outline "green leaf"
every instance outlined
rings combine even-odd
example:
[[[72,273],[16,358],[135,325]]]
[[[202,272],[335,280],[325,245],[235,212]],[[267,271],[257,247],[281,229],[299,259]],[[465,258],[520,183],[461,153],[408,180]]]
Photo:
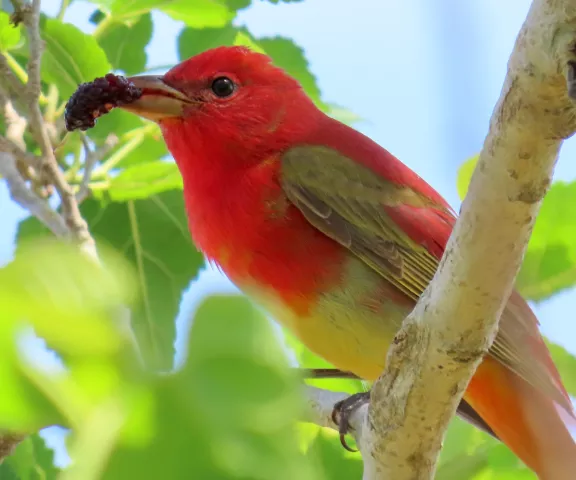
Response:
[[[111,68],[105,53],[99,45],[94,37],[84,33],[74,26],[55,19],[43,17],[41,21],[41,35],[47,45],[42,60],[42,79],[48,83],[53,83],[58,87],[61,98],[66,98],[72,95],[80,83],[91,81],[95,78],[106,74]]]
[[[576,202],[576,183],[554,182],[544,200],[533,231],[524,260],[523,264],[517,279],[517,287],[526,298],[535,301],[541,301],[560,291],[576,285],[576,244],[573,240],[576,236],[576,220],[572,214],[572,207]],[[478,157],[476,156],[465,162],[459,169],[457,183],[458,191],[461,198],[465,196]]]
[[[108,59],[113,68],[124,71],[126,75],[131,75],[144,71],[147,60],[145,49],[151,39],[153,27],[150,13],[148,13],[135,18],[128,22],[124,23],[117,23],[106,29],[98,38],[99,43],[106,53]]]
[[[186,25],[195,28],[218,27],[222,27],[229,23],[235,16],[235,12],[229,9],[224,0],[174,0],[159,7],[159,9],[167,14],[175,20],[183,21]]]
[[[52,450],[47,447],[44,441],[38,434],[34,434],[24,440],[18,445],[13,454],[4,461],[18,476],[19,480],[56,480],[59,470],[54,466],[53,459],[54,455]],[[0,466],[0,478],[4,479],[2,469]]]
[[[136,116],[122,110],[117,109],[97,124],[96,129],[100,128],[93,138],[97,144],[102,144],[108,135],[114,133],[120,137],[120,142],[109,154],[106,161],[113,161],[116,169],[159,160],[167,155],[168,151],[158,126],[149,122],[144,122]],[[99,169],[95,169],[93,177],[99,175]],[[120,115],[114,116],[117,111]],[[113,120],[110,125],[108,120]]]
[[[179,58],[181,61],[207,50],[220,46],[230,46],[234,44],[234,40],[238,32],[238,28],[231,25],[227,25],[220,28],[210,28],[200,29],[187,27],[181,32],[178,38],[178,48]]]
[[[132,133],[126,137],[129,139],[127,143],[133,141],[135,146],[127,153],[118,164],[119,167],[125,167],[158,160],[168,155],[168,151],[159,129],[160,128],[148,129],[145,126],[141,131]]]
[[[15,47],[19,44],[21,37],[21,26],[14,26],[10,21],[10,16],[6,13],[0,11],[0,51],[8,51]]]
[[[355,113],[339,105],[332,103],[326,105],[328,108],[327,113],[333,118],[339,121],[348,125],[352,125],[359,122],[365,120]]]
[[[548,341],[547,340],[547,345],[550,351],[555,364],[562,378],[563,383],[568,393],[572,396],[576,396],[576,358],[569,352],[561,346]]]
[[[141,15],[147,13],[151,10],[172,2],[174,0],[91,0],[91,2],[99,6],[103,10],[109,13],[114,21],[124,21]]]
[[[286,329],[282,330],[286,346],[295,357],[299,367],[306,368],[335,368],[335,367],[313,353],[289,331]],[[345,392],[352,394],[358,392],[367,391],[367,384],[360,380],[352,379],[308,379],[307,382],[311,385],[330,390]]]
[[[140,200],[132,200],[121,203],[102,204],[96,201],[88,201],[83,204],[82,212],[96,238],[119,250],[132,264],[137,272],[140,299],[132,311],[132,320],[137,338],[151,367],[157,369],[170,369],[173,364],[175,332],[175,318],[178,312],[182,292],[203,266],[203,258],[191,241],[184,209],[183,194],[181,190],[172,190]]]
[[[109,134],[116,134],[120,139],[124,133],[133,132],[136,134],[138,129],[141,129],[150,124],[139,117],[122,109],[115,108],[103,118],[99,119],[96,123],[95,127],[90,129],[86,132],[89,136],[89,137],[97,142],[103,142]],[[117,147],[120,148],[122,144]]]
[[[234,479],[323,480],[323,476],[298,451],[293,424],[302,408],[297,379],[288,368],[270,325],[244,296],[213,296],[203,302],[194,318],[188,348],[190,356],[184,368],[176,374],[157,381],[154,391],[154,430],[150,432],[149,441],[132,448],[122,446],[113,452],[103,477],[108,480],[131,478],[147,479],[168,478],[189,478],[190,472],[194,472],[194,478],[215,480]]]
[[[117,176],[112,179],[107,193],[113,201],[122,201],[140,199],[144,199],[151,196],[168,190],[183,189],[182,177],[175,163],[163,161],[151,161],[126,168]]]
[[[230,9],[234,11],[237,11],[245,8],[251,5],[252,1],[253,0],[224,0],[225,5]]]
[[[441,453],[439,467],[437,474],[438,480],[459,480],[463,478],[473,478],[475,474],[485,470],[488,465],[488,454],[489,450],[500,443],[485,433],[477,429],[460,418],[455,417],[450,424],[443,446]]]
[[[537,480],[536,475],[529,470],[521,462],[504,444],[497,444],[489,451],[488,456],[489,465],[493,473],[493,477],[487,477],[496,480],[504,479],[505,480]]]
[[[573,206],[576,202],[576,183],[554,182],[544,200],[532,234],[523,265],[517,280],[518,288],[525,297],[535,301],[543,300],[562,290],[576,285],[576,218],[573,214]]]
[[[457,175],[457,188],[458,194],[461,200],[463,200],[467,192],[472,175],[477,163],[479,157],[477,155],[467,160],[459,167]]]
[[[321,100],[321,93],[315,77],[310,71],[308,62],[305,56],[302,48],[297,45],[289,38],[278,37],[258,39],[257,43],[272,59],[274,64],[283,69],[289,74],[298,80],[308,95],[318,106],[324,110],[330,108]]]
[[[92,2],[108,12],[111,16],[109,22],[124,22],[132,18],[149,12],[153,9],[161,10],[176,20],[182,21],[188,25],[196,28],[211,27],[222,27],[234,18],[235,12],[228,7],[226,0],[196,0],[192,1],[186,0],[92,0]]]
[[[308,448],[306,454],[307,458],[312,462],[318,462],[320,468],[326,473],[326,477],[330,480],[361,480],[362,476],[363,466],[362,459],[359,453],[351,453],[342,448],[338,434],[332,430],[322,428],[318,428],[318,433]]]

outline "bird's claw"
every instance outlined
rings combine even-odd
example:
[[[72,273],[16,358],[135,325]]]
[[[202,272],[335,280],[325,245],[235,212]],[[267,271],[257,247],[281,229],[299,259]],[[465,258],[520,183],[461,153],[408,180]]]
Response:
[[[353,429],[350,424],[349,420],[354,411],[370,401],[370,392],[362,392],[354,394],[347,398],[335,404],[331,416],[333,422],[337,425],[340,436],[340,442],[345,449],[351,452],[356,452],[358,451],[348,446],[345,437],[345,435]]]

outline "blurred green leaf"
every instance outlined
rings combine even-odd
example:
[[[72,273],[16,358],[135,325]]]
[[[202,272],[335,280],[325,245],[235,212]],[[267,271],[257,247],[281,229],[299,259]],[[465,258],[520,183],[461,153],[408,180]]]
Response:
[[[7,51],[19,44],[21,37],[21,31],[22,27],[20,26],[17,27],[10,23],[10,17],[7,13],[0,11],[0,51]]]
[[[461,200],[463,200],[467,192],[472,175],[477,163],[479,157],[477,155],[467,160],[459,167],[457,175],[457,188],[458,194]]]
[[[319,466],[326,474],[326,478],[330,480],[362,480],[363,465],[360,453],[352,453],[347,451],[341,446],[338,434],[332,430],[316,427],[319,431],[309,446],[306,453],[311,462],[318,462]]]
[[[218,479],[323,479],[322,475],[313,468],[298,451],[293,424],[302,407],[296,378],[289,369],[276,341],[270,325],[244,296],[215,296],[205,299],[195,316],[190,334],[188,362],[180,372],[159,381],[156,388],[155,429],[149,443],[140,449],[122,447],[114,451],[103,477],[108,480],[124,479],[128,476],[145,480],[161,478],[185,479],[194,471],[194,478]]]
[[[139,298],[133,305],[131,319],[135,333],[149,368],[164,370],[170,369],[173,365],[175,330],[175,318],[178,312],[182,292],[203,266],[204,259],[191,242],[184,210],[182,190],[172,190],[141,200],[132,200],[121,203],[113,202],[109,203],[90,200],[83,202],[81,210],[100,246],[106,244],[116,249],[135,268]],[[38,235],[38,231],[43,229],[35,219],[28,219],[20,223],[18,233],[18,243]]]
[[[56,480],[59,470],[53,463],[54,452],[47,447],[44,441],[38,434],[34,434],[23,440],[17,447],[12,455],[6,458],[5,462],[0,467],[0,479],[7,480],[12,477],[5,477],[2,467],[6,466],[14,472],[14,479],[25,480]]]
[[[286,346],[295,357],[299,367],[306,368],[333,368],[335,367],[313,353],[287,329],[282,329],[283,334]],[[346,392],[351,394],[368,390],[367,386],[368,384],[360,380],[352,379],[310,379],[306,381],[311,385],[334,391]]]
[[[72,95],[80,83],[91,81],[95,78],[107,74],[111,69],[105,53],[99,45],[94,37],[84,33],[74,26],[55,19],[43,17],[41,21],[41,34],[46,46],[42,61],[42,77],[45,82],[55,84],[59,90],[61,98],[66,98]]]
[[[141,72],[145,69],[147,58],[145,48],[148,44],[152,36],[153,27],[150,13],[146,13],[125,23],[117,23],[108,28],[98,38],[98,42],[104,50],[113,69],[123,70],[127,75],[131,75]]]
[[[0,479],[5,480],[22,480],[21,478],[7,462],[3,462],[0,466]]]
[[[562,290],[576,285],[576,222],[576,218],[573,214],[573,207],[576,203],[576,183],[554,182],[543,202],[517,282],[518,288],[526,298],[537,301],[542,300]]]
[[[517,286],[522,295],[531,300],[538,301],[543,300],[562,290],[576,285],[576,244],[573,240],[576,236],[576,218],[572,214],[573,210],[572,205],[576,204],[576,183],[554,182],[544,200],[531,237],[521,270],[517,279]],[[464,163],[459,169],[457,184],[460,197],[464,197],[477,161],[477,156]]]
[[[78,366],[102,366],[114,359],[122,357],[128,359],[130,354],[126,355],[125,341],[112,317],[121,303],[129,303],[132,297],[133,278],[121,259],[105,249],[99,252],[109,268],[103,269],[73,246],[50,239],[19,243],[16,259],[0,270],[0,371],[3,393],[0,397],[0,427],[26,432],[54,424],[66,425],[75,424],[94,400],[74,384],[72,378],[61,372],[49,373],[37,370],[34,363],[20,353],[16,337],[28,325],[62,356],[70,360],[69,367],[74,374]]]
[[[36,332],[44,338],[52,347],[73,355],[105,355],[113,353],[119,349],[119,338],[115,326],[101,320],[108,316],[111,308],[123,302],[128,303],[134,299],[134,280],[120,257],[105,249],[101,254],[112,270],[100,268],[91,259],[69,246],[46,240],[39,243],[23,241],[19,246],[16,260],[0,270],[1,296],[11,300],[4,305],[5,314],[26,317],[32,324]],[[59,319],[56,326],[47,313]],[[87,337],[91,338],[89,345],[83,340]]]
[[[576,396],[576,358],[569,352],[560,345],[547,341],[547,345],[551,353],[554,362],[559,371],[564,385],[568,393],[572,396]]]
[[[437,476],[437,480],[455,480],[473,478],[474,475],[484,470],[488,465],[488,454],[489,450],[499,443],[499,442],[458,417],[455,417],[451,422],[445,438],[440,456],[439,465]]]
[[[118,201],[144,199],[150,196],[169,190],[182,189],[182,177],[175,163],[157,160],[128,167],[117,176],[112,179],[107,193],[113,201]]]
[[[490,469],[493,476],[487,477],[496,480],[504,479],[505,480],[537,480],[536,475],[526,468],[515,455],[503,444],[497,444],[488,452],[488,460]]]

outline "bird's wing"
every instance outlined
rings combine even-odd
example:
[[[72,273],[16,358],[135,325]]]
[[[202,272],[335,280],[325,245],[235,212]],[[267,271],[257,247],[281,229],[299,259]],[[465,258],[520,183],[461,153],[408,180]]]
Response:
[[[354,161],[336,149],[324,146],[304,145],[291,148],[283,154],[281,161],[281,183],[287,197],[313,226],[352,252],[409,298],[416,302],[434,275],[456,219],[446,203],[439,203],[436,191],[434,196],[423,193],[432,191],[422,180],[425,188],[419,190],[411,186],[391,181],[367,166]],[[536,318],[520,296],[515,293],[504,313],[505,321],[501,322],[499,332],[490,351],[491,355],[528,382],[565,406],[569,402],[558,375],[540,336]],[[549,361],[544,362],[532,361],[536,352],[542,353],[542,347]]]

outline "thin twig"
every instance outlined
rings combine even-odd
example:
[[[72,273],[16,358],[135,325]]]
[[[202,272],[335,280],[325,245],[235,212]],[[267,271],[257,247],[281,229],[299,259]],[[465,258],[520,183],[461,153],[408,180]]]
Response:
[[[81,133],[81,139],[85,153],[85,159],[83,176],[76,199],[79,204],[86,199],[90,193],[89,184],[94,166],[106,156],[118,143],[118,137],[115,135],[109,135],[103,145],[95,150],[92,150],[85,134]]]
[[[51,230],[56,236],[66,238],[69,234],[69,230],[63,218],[55,211],[51,207],[46,200],[42,199],[29,189],[19,171],[16,165],[16,160],[14,156],[6,152],[0,152],[0,174],[6,182],[12,199],[23,208],[27,210]]]
[[[18,79],[11,69],[5,56],[0,52],[0,86],[10,94],[10,98],[18,100],[20,105],[25,105],[23,90],[23,84]]]
[[[56,189],[61,201],[62,213],[66,224],[69,228],[69,236],[80,245],[80,247],[96,259],[97,255],[94,241],[89,231],[87,223],[82,216],[73,190],[66,180],[57,162],[49,136],[38,101],[41,93],[40,67],[43,48],[43,42],[40,35],[39,25],[40,13],[40,0],[33,0],[31,4],[22,8],[22,19],[25,25],[29,41],[30,57],[28,64],[28,82],[26,90],[26,98],[28,106],[30,129],[42,152],[42,173]]]

